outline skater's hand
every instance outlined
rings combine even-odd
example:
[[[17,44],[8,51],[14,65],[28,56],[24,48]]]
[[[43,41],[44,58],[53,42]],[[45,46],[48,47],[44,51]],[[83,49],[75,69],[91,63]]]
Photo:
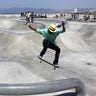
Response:
[[[31,28],[31,25],[27,26],[30,28]]]
[[[62,26],[65,26],[65,23],[66,22],[62,21]]]
[[[38,30],[30,25],[28,27],[33,30],[35,31]]]

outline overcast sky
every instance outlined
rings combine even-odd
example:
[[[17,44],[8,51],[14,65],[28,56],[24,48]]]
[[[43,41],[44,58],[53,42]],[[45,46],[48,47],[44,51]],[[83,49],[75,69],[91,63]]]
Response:
[[[26,7],[37,8],[44,8],[59,9],[63,9],[78,8],[96,8],[96,0],[0,0],[0,9],[7,8],[19,7],[22,8]]]

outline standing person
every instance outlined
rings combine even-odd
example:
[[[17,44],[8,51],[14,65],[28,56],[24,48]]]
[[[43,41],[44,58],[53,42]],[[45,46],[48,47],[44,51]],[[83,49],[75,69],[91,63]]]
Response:
[[[58,66],[59,57],[60,53],[60,48],[57,46],[55,41],[57,36],[61,33],[65,32],[65,24],[63,21],[61,25],[63,27],[61,28],[55,28],[57,27],[53,24],[51,24],[47,27],[49,28],[41,29],[37,28],[33,28],[33,27],[29,25],[29,28],[33,30],[42,35],[43,35],[44,38],[43,43],[43,48],[39,56],[41,59],[45,53],[47,49],[48,48],[52,49],[56,51],[55,56],[55,60],[54,58],[53,64],[56,66]]]
[[[34,13],[33,10],[30,16],[31,20],[32,24],[34,21]]]
[[[26,17],[26,21],[27,21],[25,25],[27,25],[27,23],[31,22],[31,16],[30,18],[31,13],[28,11],[27,10]]]

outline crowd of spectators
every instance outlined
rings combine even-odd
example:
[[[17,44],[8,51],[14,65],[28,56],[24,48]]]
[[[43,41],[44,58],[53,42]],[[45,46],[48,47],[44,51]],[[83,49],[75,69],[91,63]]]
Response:
[[[60,14],[54,14],[56,15],[52,17],[54,18],[58,18],[61,17],[68,21],[83,21],[87,22],[88,21],[93,21],[91,20],[95,21],[96,19],[96,14],[92,14],[86,13],[88,14],[84,13],[60,13],[62,14],[58,13]],[[29,22],[34,22],[34,18],[47,18],[48,16],[47,15],[49,14],[34,14],[33,10],[32,12],[26,11],[28,12],[21,12],[21,16],[26,17],[26,21]],[[82,14],[82,19],[81,17]]]

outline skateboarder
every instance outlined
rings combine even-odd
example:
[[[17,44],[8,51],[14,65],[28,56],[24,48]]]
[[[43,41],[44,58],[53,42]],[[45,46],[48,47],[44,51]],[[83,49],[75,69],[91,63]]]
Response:
[[[57,28],[54,24],[50,24],[47,28],[43,29],[35,28],[29,25],[29,28],[42,35],[43,35],[44,38],[43,43],[43,48],[39,56],[41,59],[45,53],[47,49],[48,48],[52,49],[56,51],[55,56],[55,60],[54,58],[53,64],[56,66],[58,66],[59,57],[60,53],[60,48],[57,46],[55,41],[57,36],[61,33],[65,32],[65,23],[63,22],[61,22],[61,27],[63,28]]]

